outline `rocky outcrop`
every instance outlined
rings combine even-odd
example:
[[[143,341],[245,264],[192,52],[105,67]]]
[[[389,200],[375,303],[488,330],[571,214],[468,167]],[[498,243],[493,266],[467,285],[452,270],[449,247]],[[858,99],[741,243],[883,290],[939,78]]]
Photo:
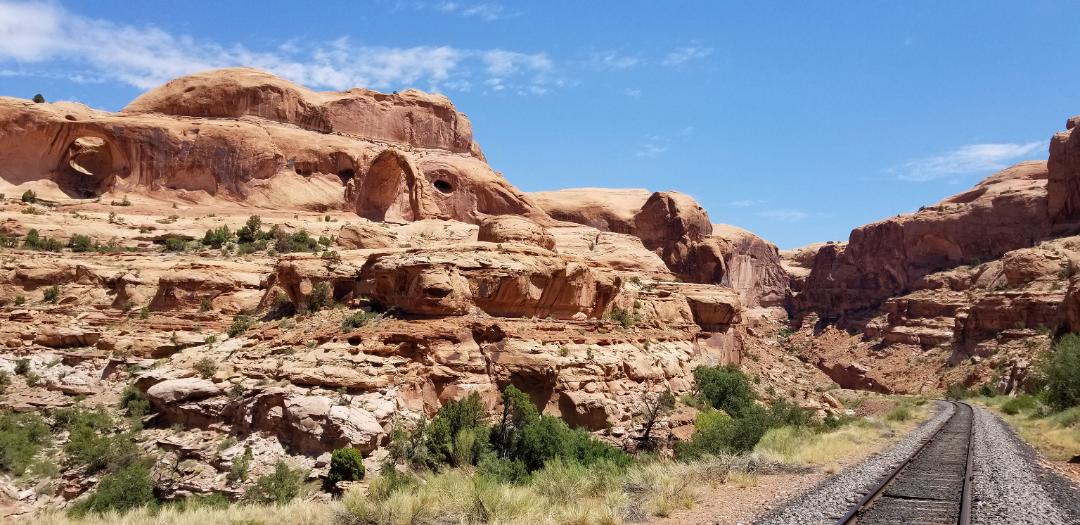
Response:
[[[1080,134],[1076,130],[1080,116],[1070,118],[1066,123],[1066,130],[1055,135],[1050,141],[1048,167],[1048,180],[1047,184],[1048,200],[1047,206],[1051,221],[1061,230],[1075,231],[1076,224],[1080,219]]]
[[[372,296],[384,305],[397,307],[408,313],[431,315],[462,315],[475,307],[491,315],[507,317],[551,316],[561,319],[568,319],[579,313],[596,318],[604,311],[619,289],[619,277],[592,269],[583,261],[556,255],[544,249],[512,245],[495,246],[485,243],[475,243],[436,249],[416,249],[371,255],[361,271],[359,290]]]
[[[526,218],[510,215],[502,215],[487,218],[480,223],[477,240],[482,242],[503,243],[512,243],[536,246],[554,252],[556,244],[554,236],[544,227]]]
[[[392,94],[384,94],[364,89],[318,93],[262,71],[248,68],[230,68],[210,71],[181,77],[142,94],[124,109],[124,113],[154,113],[178,116],[237,119],[246,116],[254,116],[324,133],[335,132],[394,143],[480,155],[479,148],[473,141],[471,123],[446,97],[410,90]]]
[[[1042,162],[1024,162],[991,176],[972,189],[911,214],[891,218],[852,230],[848,244],[828,244],[820,248],[815,257],[812,270],[796,302],[798,310],[818,312],[823,319],[858,322],[860,316],[878,306],[887,298],[914,290],[921,278],[937,271],[996,258],[1008,251],[1029,246],[1048,236],[1051,230],[1046,201],[1046,164]]]
[[[739,291],[743,304],[750,306],[783,306],[788,296],[788,275],[782,268],[778,250],[775,246],[749,232],[732,226],[712,224],[705,210],[690,196],[676,192],[651,192],[636,189],[618,190],[581,188],[557,191],[529,193],[530,197],[553,218],[585,225],[605,231],[633,235],[639,238],[645,247],[656,253],[670,270],[682,280],[697,283],[722,283]]]

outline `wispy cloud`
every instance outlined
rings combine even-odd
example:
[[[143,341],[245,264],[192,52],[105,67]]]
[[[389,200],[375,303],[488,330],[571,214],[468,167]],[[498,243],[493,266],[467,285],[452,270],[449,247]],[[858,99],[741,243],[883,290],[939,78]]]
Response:
[[[621,90],[622,95],[632,98],[639,98],[643,95],[643,91],[639,89],[635,88],[625,88]]]
[[[773,209],[771,210],[764,210],[757,213],[758,216],[782,222],[799,222],[811,217],[810,213],[794,209]]]
[[[176,35],[156,27],[123,25],[100,19],[80,16],[52,3],[20,3],[0,1],[0,66],[19,64],[19,68],[5,68],[6,73],[21,72],[36,76],[49,76],[60,70],[79,70],[78,76],[85,82],[119,82],[146,89],[178,76],[209,69],[234,66],[250,66],[266,70],[311,87],[343,89],[359,86],[383,89],[413,86],[433,90],[469,90],[473,85],[495,80],[505,90],[527,94],[541,94],[560,84],[551,59],[545,53],[525,53],[500,49],[464,49],[447,46],[388,47],[357,44],[344,37],[321,42],[303,43],[286,41],[272,51],[256,51],[239,44],[227,45],[183,35]],[[463,14],[467,8],[454,6]]]
[[[474,17],[482,19],[486,21],[494,21],[508,16],[505,8],[502,4],[491,2],[475,3],[448,1],[437,4],[435,7],[438,11],[455,14],[466,17]]]
[[[608,70],[624,70],[631,69],[643,64],[644,60],[638,56],[622,54],[613,50],[605,50],[591,53],[585,63],[593,69]]]
[[[677,48],[667,53],[662,62],[663,65],[670,66],[682,66],[690,62],[705,58],[709,56],[713,53],[713,49],[708,47],[703,47],[695,45],[691,45]]]
[[[637,157],[654,158],[668,151],[670,147],[670,140],[657,135],[651,135],[644,140],[639,146],[635,154]]]
[[[745,208],[758,206],[766,203],[767,201],[763,200],[751,199],[744,199],[730,202],[729,204],[734,207]]]
[[[992,172],[1002,170],[1012,163],[1049,147],[1046,141],[1023,143],[989,143],[965,145],[940,154],[907,162],[900,166],[887,170],[902,180],[923,182],[967,174]]]

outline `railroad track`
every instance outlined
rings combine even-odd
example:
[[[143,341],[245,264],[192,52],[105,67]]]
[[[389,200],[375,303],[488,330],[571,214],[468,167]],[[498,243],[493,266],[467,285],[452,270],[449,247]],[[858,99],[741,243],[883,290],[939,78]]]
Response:
[[[842,525],[896,524],[900,523],[970,525],[971,498],[974,409],[965,403],[952,402],[956,409],[950,419],[909,457],[886,476],[836,523]]]

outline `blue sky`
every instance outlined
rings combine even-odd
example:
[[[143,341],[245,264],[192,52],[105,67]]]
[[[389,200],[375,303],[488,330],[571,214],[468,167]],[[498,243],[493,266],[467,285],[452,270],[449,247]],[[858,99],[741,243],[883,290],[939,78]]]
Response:
[[[260,66],[316,89],[342,89],[356,85],[388,91],[408,87],[444,92],[472,119],[475,134],[493,166],[524,191],[586,186],[676,189],[695,196],[714,220],[747,228],[785,248],[817,241],[847,239],[850,228],[937,201],[1020,159],[1045,159],[1048,138],[1080,109],[1080,3],[1073,1],[638,2],[350,1],[322,1],[314,8],[287,2],[130,2],[13,3],[0,0],[0,95],[77,100],[102,109],[118,110],[144,89],[184,73],[228,65]]]

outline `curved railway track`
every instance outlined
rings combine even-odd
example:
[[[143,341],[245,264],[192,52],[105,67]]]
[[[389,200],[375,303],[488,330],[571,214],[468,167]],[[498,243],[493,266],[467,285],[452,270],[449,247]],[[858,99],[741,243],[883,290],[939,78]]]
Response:
[[[887,475],[838,521],[836,525],[859,525],[904,523],[970,525],[971,500],[974,409],[965,403],[951,402],[955,407],[953,415],[909,457]]]

